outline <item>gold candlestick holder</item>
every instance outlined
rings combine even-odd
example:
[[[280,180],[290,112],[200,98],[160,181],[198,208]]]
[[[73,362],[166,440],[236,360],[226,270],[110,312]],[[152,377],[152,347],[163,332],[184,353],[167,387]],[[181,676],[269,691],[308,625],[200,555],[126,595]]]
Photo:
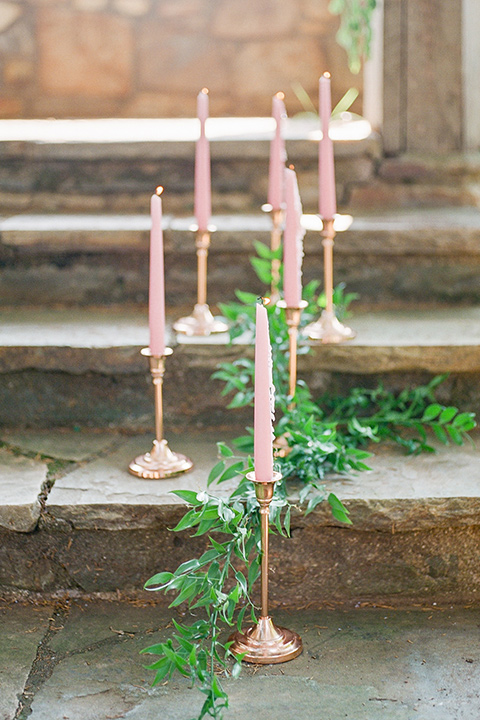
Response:
[[[301,653],[303,648],[300,636],[296,633],[285,628],[276,626],[269,615],[268,608],[268,579],[269,557],[269,506],[272,500],[275,482],[281,479],[280,473],[274,472],[271,480],[266,482],[256,481],[255,472],[247,473],[247,478],[254,483],[257,500],[260,504],[262,557],[261,564],[261,616],[256,625],[247,629],[244,633],[237,631],[232,634],[229,639],[232,643],[229,650],[235,655],[245,654],[243,661],[256,664],[268,664],[285,662],[293,659]]]
[[[298,307],[293,307],[287,306],[286,302],[283,300],[277,303],[277,306],[285,310],[286,322],[288,327],[289,343],[289,397],[293,399],[296,390],[297,372],[297,359],[298,329],[301,318],[301,313],[308,305],[307,301],[302,300]],[[294,403],[292,402],[289,407],[293,407]]]
[[[284,213],[282,209],[275,209],[269,204],[263,204],[262,211],[270,213],[272,223],[270,248],[273,253],[280,248],[281,244],[284,217]],[[275,257],[271,264],[271,274],[272,278],[270,298],[271,302],[276,303],[279,299],[279,289],[281,260]]]
[[[145,479],[162,479],[186,472],[193,467],[193,463],[189,458],[182,454],[172,452],[168,446],[167,440],[163,436],[163,380],[165,369],[165,358],[173,353],[172,348],[165,348],[164,355],[158,356],[152,354],[150,348],[143,348],[140,353],[149,359],[150,368],[155,395],[155,438],[151,451],[137,457],[129,464],[129,472],[137,477]]]
[[[181,318],[174,323],[173,328],[177,333],[184,334],[188,336],[208,336],[212,334],[226,332],[228,331],[228,325],[223,319],[213,316],[207,303],[207,259],[210,246],[212,229],[207,230],[196,230],[196,235],[195,240],[197,259],[197,302],[194,307],[192,314]]]
[[[326,307],[323,311],[319,319],[307,326],[305,330],[309,338],[313,340],[319,340],[323,343],[339,343],[353,338],[357,335],[351,328],[344,325],[336,318],[333,305],[333,250],[335,234],[334,225],[334,220],[323,220],[323,228],[321,232],[323,237],[322,244],[324,248],[324,268]]]

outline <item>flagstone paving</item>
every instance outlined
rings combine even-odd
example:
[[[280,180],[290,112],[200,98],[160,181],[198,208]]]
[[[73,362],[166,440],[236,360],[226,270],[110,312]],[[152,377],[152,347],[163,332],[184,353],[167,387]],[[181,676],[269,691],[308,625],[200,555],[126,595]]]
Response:
[[[478,609],[432,604],[422,607],[396,609],[392,606],[323,609],[273,612],[275,621],[300,633],[304,646],[303,655],[286,664],[265,666],[245,666],[238,680],[224,680],[231,706],[225,717],[234,720],[291,720],[292,716],[307,720],[457,720],[472,720],[480,715],[480,655],[478,637]],[[153,656],[139,656],[139,650],[169,637],[172,616],[184,620],[180,613],[141,603],[110,602],[84,597],[51,601],[51,606],[41,607],[1,605],[0,620],[7,628],[6,640],[0,646],[0,675],[11,679],[0,696],[0,716],[5,720],[97,720],[101,718],[127,718],[131,720],[190,720],[197,716],[203,701],[199,692],[190,688],[186,678],[177,677],[152,689],[152,672],[144,668]]]

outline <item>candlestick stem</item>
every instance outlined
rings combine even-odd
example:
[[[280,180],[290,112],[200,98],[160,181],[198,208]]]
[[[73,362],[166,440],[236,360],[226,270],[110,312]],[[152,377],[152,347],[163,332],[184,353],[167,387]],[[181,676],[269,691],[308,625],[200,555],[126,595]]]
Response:
[[[281,245],[283,221],[283,211],[280,209],[272,209],[271,212],[272,225],[271,236],[271,252],[277,252]],[[278,258],[273,258],[271,265],[271,274],[272,278],[271,285],[271,301],[276,302],[279,297],[280,267],[282,261]]]
[[[289,339],[289,397],[293,398],[295,394],[297,373],[297,350],[298,330],[298,326],[290,325],[288,329]],[[295,403],[291,403],[292,407]]]
[[[167,440],[163,436],[163,381],[165,369],[165,358],[173,353],[171,348],[165,348],[164,355],[153,355],[148,347],[141,350],[143,356],[148,357],[154,390],[155,437],[151,451],[137,457],[129,464],[129,472],[137,477],[144,479],[162,479],[188,471],[193,467],[192,461],[184,455],[172,452],[168,446]]]
[[[211,238],[211,230],[202,231],[197,230],[195,240],[197,259],[197,302],[194,307],[192,314],[181,318],[174,323],[173,328],[176,332],[190,336],[207,336],[218,333],[228,332],[228,325],[223,319],[213,316],[207,303],[207,261]]]
[[[163,438],[163,381],[165,369],[165,356],[158,357],[151,355],[149,358],[150,370],[152,377],[152,381],[154,388],[154,403],[155,425],[155,439],[159,444]]]
[[[308,305],[307,301],[301,300],[298,307],[291,307],[287,306],[284,300],[277,302],[278,307],[285,309],[286,322],[288,327],[289,345],[289,397],[293,399],[296,391],[297,373],[297,358],[298,336],[298,330],[301,318],[301,313]],[[290,410],[294,405],[293,400],[289,406]]]
[[[333,250],[335,233],[333,220],[324,221],[324,228],[322,232],[323,238],[322,243],[324,250],[324,277],[326,301],[326,309],[328,313],[333,313]]]
[[[323,343],[338,343],[354,338],[356,334],[352,329],[344,325],[336,318],[334,309],[333,298],[333,251],[335,234],[334,223],[334,219],[323,220],[323,228],[321,232],[323,238],[322,243],[324,250],[324,289],[326,300],[326,306],[319,319],[305,328],[306,332],[309,338],[313,340],[319,340]]]
[[[229,639],[232,643],[229,650],[236,655],[245,654],[243,661],[258,664],[265,664],[286,662],[298,656],[302,651],[302,641],[298,634],[285,628],[275,626],[268,612],[269,535],[269,506],[273,498],[275,482],[281,479],[281,475],[274,472],[271,480],[266,482],[257,481],[254,472],[247,474],[247,478],[254,483],[256,496],[260,506],[261,530],[261,615],[256,626],[248,628],[244,633],[238,631],[232,634]]]
[[[268,504],[260,504],[261,532],[262,555],[261,564],[261,613],[262,617],[268,617],[268,581],[269,559],[269,509]]]

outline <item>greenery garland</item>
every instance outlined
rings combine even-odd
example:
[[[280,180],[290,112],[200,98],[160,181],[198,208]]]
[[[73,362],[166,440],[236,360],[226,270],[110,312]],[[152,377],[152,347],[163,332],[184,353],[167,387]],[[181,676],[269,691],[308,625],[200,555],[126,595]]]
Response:
[[[346,50],[351,73],[358,74],[364,61],[370,58],[372,35],[372,17],[377,4],[376,0],[331,0],[329,7],[331,13],[340,16],[340,26],[336,36],[337,42]]]
[[[241,457],[224,442],[217,443],[219,460],[210,472],[206,492],[180,490],[173,492],[190,506],[173,531],[195,530],[194,536],[208,535],[209,547],[201,556],[184,562],[173,572],[160,572],[147,581],[145,589],[175,593],[171,608],[186,603],[191,611],[202,611],[202,616],[192,615],[192,622],[173,623],[175,630],[167,641],[146,648],[142,651],[159,657],[147,667],[155,672],[154,685],[178,672],[189,679],[206,698],[196,720],[209,717],[221,720],[228,705],[228,696],[221,682],[221,676],[239,676],[242,658],[232,656],[222,634],[223,628],[241,627],[246,614],[256,621],[252,591],[259,574],[261,540],[258,506],[253,485],[245,476],[253,467],[250,457],[244,454],[253,450],[253,436],[251,430],[233,442]],[[271,530],[289,537],[292,509],[309,514],[323,501],[327,500],[335,519],[350,524],[347,510],[335,495],[326,491],[324,480],[329,473],[344,474],[370,469],[366,463],[371,454],[365,446],[385,440],[393,441],[410,453],[435,452],[428,438],[433,435],[442,443],[452,442],[461,445],[475,424],[474,413],[463,413],[453,406],[445,407],[435,401],[434,392],[446,376],[438,376],[425,386],[404,389],[398,396],[379,385],[376,389],[354,388],[345,399],[327,394],[315,402],[305,382],[299,381],[293,404],[288,394],[288,333],[282,310],[274,305],[268,306],[278,421],[274,432],[288,444],[289,451],[276,457],[276,466],[284,479],[275,485],[275,495],[270,507]],[[253,362],[246,357],[224,364],[212,376],[224,383],[223,394],[233,395],[228,407],[235,408],[253,404]],[[220,306],[231,323],[231,339],[253,338],[256,295],[237,291],[238,302]],[[260,280],[270,285],[271,259],[280,256],[257,242],[257,257],[252,258],[252,264]],[[325,297],[316,295],[317,283],[311,283],[303,289],[308,306],[302,316],[302,325],[309,323],[325,303]],[[337,286],[334,297],[337,314],[342,319],[355,294],[344,294],[344,286]],[[210,492],[210,487],[236,478],[240,480],[231,495],[223,497]],[[293,478],[302,482],[296,503],[289,496],[286,484]],[[308,344],[300,343],[299,355],[310,351]]]

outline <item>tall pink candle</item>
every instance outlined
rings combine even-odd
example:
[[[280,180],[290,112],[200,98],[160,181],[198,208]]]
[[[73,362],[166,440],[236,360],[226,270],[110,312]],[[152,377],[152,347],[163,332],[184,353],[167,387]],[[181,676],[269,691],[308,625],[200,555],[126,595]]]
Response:
[[[274,393],[272,377],[272,356],[269,335],[268,318],[266,309],[263,305],[257,304],[256,309],[255,367],[254,388],[254,463],[256,480],[263,482],[271,481],[273,476],[273,441]]]
[[[325,220],[332,220],[336,212],[336,198],[333,143],[329,135],[329,124],[331,113],[331,97],[330,74],[325,72],[319,81],[319,96],[320,114],[322,133],[322,138],[319,145],[319,214]]]
[[[268,202],[274,211],[282,208],[284,197],[284,190],[283,183],[284,181],[283,172],[287,156],[286,157],[285,143],[283,135],[283,127],[286,116],[283,93],[278,93],[273,97],[272,106],[272,114],[276,122],[275,134],[270,146],[269,174],[268,197]]]
[[[207,231],[211,215],[211,176],[210,153],[209,142],[206,136],[205,127],[209,112],[209,104],[208,91],[205,87],[197,96],[197,113],[200,124],[200,135],[197,141],[195,151],[195,175],[194,198],[194,211],[199,231]]]
[[[302,288],[301,284],[303,249],[303,239],[305,232],[301,224],[302,208],[296,174],[293,169],[285,168],[285,200],[286,208],[284,234],[284,251],[283,255],[284,269],[284,301],[288,307],[300,307]]]
[[[150,349],[152,355],[157,356],[164,355],[165,349],[165,293],[164,270],[164,256],[162,222],[162,201],[160,195],[164,188],[159,187],[151,199],[151,222],[150,245],[149,292],[149,315]]]

